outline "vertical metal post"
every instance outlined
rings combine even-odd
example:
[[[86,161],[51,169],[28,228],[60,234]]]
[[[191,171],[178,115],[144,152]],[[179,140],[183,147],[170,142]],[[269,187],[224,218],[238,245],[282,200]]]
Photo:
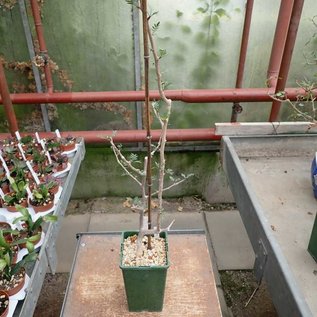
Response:
[[[19,0],[19,6],[26,39],[28,48],[29,54],[31,61],[35,58],[35,54],[32,37],[29,23],[26,11],[25,2],[25,0]],[[32,63],[32,68],[36,85],[36,88],[38,93],[42,93],[43,91],[40,75],[38,68]],[[51,131],[50,123],[48,117],[48,113],[45,104],[40,104],[45,131],[49,132],[50,131]]]
[[[10,98],[10,94],[3,67],[2,62],[0,62],[0,92],[5,112],[9,125],[9,129],[12,136],[14,136],[16,131],[18,131],[18,126],[13,106]]]
[[[147,157],[148,161],[146,175],[148,202],[147,210],[148,214],[148,229],[152,228],[151,217],[152,205],[151,207],[152,197],[152,163],[151,165],[152,158],[151,153],[152,149],[151,147],[152,143],[152,139],[150,121],[150,109],[149,86],[149,61],[150,55],[148,36],[148,31],[147,0],[141,0],[143,32],[144,61],[144,71],[145,93],[145,106],[146,120],[147,142]],[[151,242],[151,236],[148,236],[148,249],[152,249]]]
[[[135,90],[141,90],[141,82],[142,84],[141,76],[142,78],[141,71],[141,62],[140,39],[140,31],[139,26],[140,28],[139,9],[134,5],[132,5],[132,19],[133,37],[134,59],[134,72]],[[142,102],[137,102],[135,103],[136,113],[136,126],[138,130],[142,130],[143,127],[142,122]],[[138,146],[139,148],[143,148],[143,143],[139,141]]]
[[[246,4],[246,9],[244,22],[242,38],[241,42],[239,62],[236,81],[236,88],[242,88],[242,84],[244,72],[246,58],[249,38],[250,28],[251,23],[254,0],[248,0]],[[241,108],[240,103],[234,103],[232,109],[231,122],[236,122],[238,114],[242,111],[242,106]]]
[[[301,17],[301,15],[304,3],[304,0],[295,0],[293,6],[291,18],[286,40],[280,68],[277,80],[276,88],[275,89],[275,93],[282,91],[284,91],[288,75],[290,64],[295,43],[298,29]],[[277,121],[281,105],[281,101],[273,100],[270,116],[268,121],[272,122]]]
[[[281,0],[280,6],[275,32],[271,53],[267,74],[267,83],[268,87],[275,87],[276,85],[281,62],[286,40],[287,34],[288,31],[294,3],[294,0]]]
[[[41,20],[40,11],[39,6],[37,0],[30,0],[32,11],[35,27],[39,44],[40,52],[44,60],[44,70],[46,82],[47,90],[50,93],[54,92],[53,91],[53,81],[51,71],[49,65],[49,60],[48,53],[44,37],[44,33],[43,26]]]

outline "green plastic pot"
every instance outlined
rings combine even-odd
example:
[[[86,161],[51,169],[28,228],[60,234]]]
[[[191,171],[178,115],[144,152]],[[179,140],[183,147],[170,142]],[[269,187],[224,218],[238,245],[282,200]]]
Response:
[[[309,252],[316,262],[317,262],[317,215],[316,215],[312,231],[308,247],[308,250]]]
[[[122,265],[123,252],[123,241],[128,237],[139,233],[136,231],[127,231],[122,233],[120,260],[120,267],[122,271],[127,299],[129,312],[152,311],[162,311],[164,298],[167,270],[169,266],[167,233],[163,232],[159,236],[166,240],[167,264],[163,266],[155,266],[147,267],[143,266],[133,267],[129,267]]]

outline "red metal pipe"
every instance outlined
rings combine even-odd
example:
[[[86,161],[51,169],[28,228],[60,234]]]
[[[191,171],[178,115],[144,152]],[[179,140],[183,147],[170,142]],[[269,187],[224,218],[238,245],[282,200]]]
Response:
[[[243,79],[247,50],[249,38],[250,29],[254,0],[247,0],[246,7],[243,31],[240,50],[240,54],[237,74],[236,81],[236,88],[241,88]],[[242,112],[237,109],[242,109],[239,104],[240,103],[234,103],[232,109],[231,122],[236,122],[237,120],[238,112]]]
[[[119,102],[140,101],[144,100],[144,91],[109,91],[107,92],[73,92],[51,93],[29,93],[11,94],[10,96],[13,104],[29,104],[52,103],[73,103],[96,102]],[[173,90],[166,90],[165,93],[168,99],[190,103],[211,103],[234,102],[267,102],[272,100],[269,94],[274,94],[274,90],[267,88],[241,88],[239,89],[224,89]],[[297,95],[304,93],[304,90],[299,88],[288,88],[284,90],[286,92],[289,99],[296,100]],[[150,91],[150,100],[160,99],[158,91]],[[2,99],[0,99],[0,103],[2,103]]]
[[[287,79],[290,66],[291,60],[296,38],[301,16],[302,11],[304,3],[304,0],[295,0],[294,3],[290,23],[286,40],[282,59],[275,90],[275,93],[282,91],[284,91]],[[278,120],[279,111],[281,106],[281,102],[275,100],[273,101],[269,120],[271,122]]]
[[[49,93],[53,92],[53,83],[52,76],[49,64],[49,58],[47,49],[44,37],[44,33],[43,26],[41,20],[41,18],[39,6],[37,0],[30,0],[35,27],[37,36],[39,43],[40,52],[44,59],[44,70],[46,82],[47,90]]]
[[[280,67],[287,35],[287,32],[289,28],[293,5],[294,5],[294,0],[281,0],[281,2],[277,21],[273,43],[271,53],[268,69],[267,76],[267,83],[268,87],[275,87],[277,83],[277,80]]]
[[[236,82],[236,88],[241,88],[244,74],[245,63],[249,38],[250,28],[251,23],[254,0],[248,0],[246,4],[245,21],[244,19],[243,33],[240,50],[240,55],[238,68]]]
[[[121,130],[117,131],[115,137],[112,130],[104,130],[102,131],[68,131],[60,133],[62,136],[66,136],[71,135],[75,137],[83,137],[86,143],[100,144],[101,143],[107,143],[107,136],[113,136],[114,141],[117,143],[130,143],[145,142],[147,141],[146,130]],[[167,132],[167,140],[170,142],[195,141],[203,141],[220,140],[221,136],[215,134],[215,128],[201,128],[199,129],[169,129]],[[151,130],[152,136],[152,141],[158,141],[160,136],[161,130]],[[56,136],[51,132],[40,132],[39,134],[41,138],[46,138]],[[0,139],[5,139],[9,135],[4,133],[0,133]],[[25,133],[21,133],[22,136],[27,134]]]
[[[2,99],[6,116],[9,124],[9,129],[11,134],[14,136],[16,131],[18,131],[18,126],[17,121],[13,107],[10,97],[10,94],[3,67],[1,60],[0,63],[0,92]]]

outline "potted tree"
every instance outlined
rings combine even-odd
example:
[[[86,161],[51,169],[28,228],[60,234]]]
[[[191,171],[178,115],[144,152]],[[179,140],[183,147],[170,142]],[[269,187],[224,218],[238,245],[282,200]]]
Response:
[[[117,161],[124,171],[128,175],[138,184],[143,197],[132,208],[140,212],[139,231],[128,231],[122,233],[120,260],[120,266],[123,276],[129,311],[161,311],[163,306],[166,277],[169,265],[168,252],[168,239],[167,234],[173,222],[166,228],[161,228],[161,214],[163,210],[163,192],[181,183],[191,176],[182,174],[178,179],[174,178],[168,186],[164,187],[164,182],[166,174],[165,161],[165,152],[167,129],[171,111],[172,101],[165,96],[164,89],[164,83],[161,76],[160,65],[160,59],[164,56],[164,51],[158,52],[154,41],[153,34],[158,28],[159,23],[149,26],[150,17],[147,13],[147,0],[127,0],[128,3],[136,6],[141,10],[143,19],[144,70],[145,86],[145,96],[144,111],[146,120],[147,140],[147,151],[144,161],[143,169],[138,167],[140,162],[135,154],[125,157],[120,147],[115,144],[113,136],[107,137]],[[159,122],[161,127],[161,133],[158,144],[152,144],[151,128],[150,124],[151,120],[149,93],[149,60],[150,50],[153,56],[157,83],[160,96],[160,100],[152,104],[152,111]],[[152,174],[152,162],[157,157],[158,174],[155,191]],[[156,216],[156,222],[153,217],[152,199],[156,195],[158,199],[158,210]]]

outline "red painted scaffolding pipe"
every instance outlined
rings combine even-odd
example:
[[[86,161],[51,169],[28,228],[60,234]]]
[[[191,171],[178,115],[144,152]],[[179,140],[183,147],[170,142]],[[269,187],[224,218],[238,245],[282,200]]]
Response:
[[[250,29],[254,0],[248,0],[246,4],[246,9],[244,22],[243,31],[240,50],[240,54],[237,74],[236,81],[236,88],[241,88],[243,80],[247,50],[248,46]],[[242,110],[242,109],[239,103],[234,103],[232,109],[231,122],[236,122],[237,120],[238,112],[239,114]]]
[[[144,101],[144,91],[107,91],[105,92],[72,92],[50,93],[27,93],[11,94],[10,96],[13,104],[29,104],[52,103],[73,103],[96,102],[119,102],[140,101]],[[188,103],[212,103],[235,102],[265,102],[272,101],[270,95],[274,94],[274,89],[264,88],[242,88],[240,89],[216,89],[180,90],[166,90],[165,93],[168,98],[177,101],[182,101]],[[304,90],[299,88],[287,88],[285,91],[291,100],[296,100],[297,95],[304,93]],[[160,99],[158,91],[150,91],[150,100]],[[2,99],[0,99],[0,103],[2,103]]]
[[[61,136],[66,136],[71,135],[75,137],[83,137],[86,143],[90,143],[97,144],[107,143],[107,136],[113,136],[114,141],[117,143],[130,143],[145,142],[147,141],[146,130],[122,130],[116,131],[115,137],[112,130],[104,130],[102,131],[71,131],[61,132]],[[198,129],[169,129],[167,132],[167,141],[170,142],[197,141],[205,141],[220,140],[221,136],[215,134],[215,128],[200,128]],[[161,130],[151,130],[152,136],[152,141],[158,141],[160,136]],[[55,136],[55,134],[48,132],[40,132],[39,134],[41,138],[46,138]],[[1,139],[7,138],[9,134],[1,133],[0,138]],[[27,134],[21,133],[22,136]]]
[[[267,83],[268,87],[275,87],[277,83],[277,80],[283,54],[287,35],[287,32],[289,28],[292,11],[294,3],[294,0],[281,0],[279,12],[277,21],[273,43],[271,53],[268,69],[267,76]]]
[[[18,126],[17,121],[13,107],[10,97],[10,94],[5,75],[3,66],[1,60],[0,62],[0,93],[4,107],[5,112],[9,125],[9,129],[11,134],[14,136],[16,131],[18,131]]]
[[[41,18],[39,6],[37,0],[30,0],[35,27],[38,40],[39,44],[40,53],[41,55],[44,59],[44,70],[46,82],[47,90],[49,93],[53,92],[53,83],[52,76],[49,64],[49,58],[47,49],[44,37],[44,33],[43,26],[41,20]]]
[[[290,23],[284,49],[283,55],[275,89],[275,93],[285,90],[288,74],[290,66],[291,60],[296,38],[301,16],[302,11],[304,3],[304,0],[295,0],[294,3]],[[279,111],[281,106],[281,102],[274,100],[272,104],[271,113],[268,121],[273,122],[278,120]]]

